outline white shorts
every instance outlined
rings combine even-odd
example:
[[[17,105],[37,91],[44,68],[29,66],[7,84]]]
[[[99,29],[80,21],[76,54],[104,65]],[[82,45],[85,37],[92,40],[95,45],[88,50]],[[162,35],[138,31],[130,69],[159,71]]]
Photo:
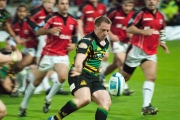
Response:
[[[22,51],[22,53],[27,54],[25,55],[29,54],[33,57],[36,57],[36,49],[34,48],[28,48],[24,47]]]
[[[129,52],[128,52],[126,57],[125,64],[131,67],[135,67],[139,66],[142,62],[144,60],[150,60],[156,62],[157,62],[157,58],[155,53],[155,55],[148,55],[141,49],[133,45],[132,46],[132,47]]]
[[[53,56],[46,55],[42,56],[42,57],[39,63],[38,68],[38,69],[42,71],[46,71],[53,70],[54,69],[54,65],[59,63],[63,63],[67,65],[68,67],[69,65],[69,59],[68,55],[64,56]]]
[[[129,44],[118,41],[116,42],[110,42],[111,46],[110,44],[111,50],[111,52],[114,53],[122,52],[126,52],[128,47],[129,47]]]

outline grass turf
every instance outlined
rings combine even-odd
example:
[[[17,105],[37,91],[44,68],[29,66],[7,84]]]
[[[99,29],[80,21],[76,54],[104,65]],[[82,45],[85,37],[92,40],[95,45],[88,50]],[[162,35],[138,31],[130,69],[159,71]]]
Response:
[[[156,81],[155,90],[153,98],[152,103],[155,107],[158,107],[159,111],[158,115],[154,116],[143,116],[140,114],[142,103],[142,85],[144,81],[144,77],[139,67],[136,70],[130,81],[128,82],[131,89],[135,90],[135,94],[131,96],[118,96],[120,97],[114,96],[112,98],[112,105],[109,112],[108,119],[106,120],[171,120],[169,119],[176,120],[180,120],[180,41],[171,41],[166,43],[168,44],[170,51],[170,55],[166,55],[162,49],[163,48],[159,48],[158,61],[157,79]],[[7,95],[1,95],[0,97],[2,101],[6,104],[7,108],[7,116],[2,120],[46,120],[48,116],[54,115],[58,112],[59,108],[63,106],[67,101],[74,97],[70,95],[66,96],[58,95],[54,96],[51,107],[50,112],[46,114],[42,113],[42,107],[44,102],[45,94],[41,93],[40,95],[35,95],[31,98],[27,112],[27,117],[22,118],[18,117],[18,110],[21,100],[22,102],[22,97],[16,98],[12,98]],[[64,120],[93,120],[97,105],[93,103],[91,103],[85,107],[66,117]],[[68,85],[66,80],[65,89],[67,90],[69,89]],[[72,60],[74,55],[72,52],[70,55]],[[112,57],[109,57],[111,62]],[[110,75],[106,77],[109,79]]]

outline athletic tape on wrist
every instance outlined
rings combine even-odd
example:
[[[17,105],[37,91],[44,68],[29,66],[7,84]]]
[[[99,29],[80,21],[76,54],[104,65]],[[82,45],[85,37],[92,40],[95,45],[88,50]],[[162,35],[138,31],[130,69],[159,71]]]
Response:
[[[14,62],[17,62],[18,58],[17,59],[17,55],[14,51],[13,53],[12,51],[11,56]]]

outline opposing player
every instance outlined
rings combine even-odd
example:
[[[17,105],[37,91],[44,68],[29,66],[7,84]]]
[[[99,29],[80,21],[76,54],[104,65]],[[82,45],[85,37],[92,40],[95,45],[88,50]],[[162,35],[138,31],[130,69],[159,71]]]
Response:
[[[28,17],[28,10],[26,6],[24,5],[19,5],[17,9],[17,10],[14,21],[13,20],[12,28],[16,34],[17,35],[19,36],[21,40],[19,41],[15,41],[19,44],[22,44],[26,47],[23,50],[24,55],[25,55],[22,60],[23,61],[17,62],[16,66],[16,70],[19,72],[23,70],[24,68],[25,67],[31,65],[35,60],[36,50],[38,43],[38,41],[36,35],[36,30],[40,27],[36,25],[36,23],[29,18]]]
[[[27,91],[22,102],[20,106],[20,110],[19,115],[21,116],[25,116],[26,114],[26,110],[28,102],[32,94],[35,89],[35,87],[39,85],[46,74],[49,70],[53,69],[57,72],[58,78],[58,80],[53,84],[52,88],[49,93],[46,97],[45,99],[45,103],[43,108],[43,112],[45,112],[45,113],[49,111],[49,108],[52,97],[58,90],[65,80],[68,73],[68,69],[69,61],[68,52],[74,49],[76,45],[77,39],[77,22],[69,13],[68,15],[69,1],[67,0],[56,0],[56,6],[58,10],[58,12],[53,13],[53,14],[46,17],[44,23],[44,28],[40,28],[37,32],[38,35],[43,35],[47,34],[48,36],[46,45],[43,50],[41,59],[39,64],[38,65],[38,69],[34,69],[33,71],[29,73],[29,77],[30,81],[34,81],[35,82],[29,84],[27,88]]]
[[[165,43],[165,35],[164,37],[165,31],[164,32],[165,27],[165,23],[163,15],[158,11],[157,6],[159,2],[159,0],[145,0],[145,8],[139,11],[134,14],[132,19],[129,22],[129,27],[127,28],[127,32],[131,34],[133,34],[132,41],[131,40],[132,45],[128,48],[125,62],[122,73],[126,81],[128,81],[133,73],[136,67],[140,66],[144,74],[145,78],[146,79],[144,83],[142,93],[143,91],[143,104],[142,111],[141,111],[143,115],[156,115],[158,111],[158,109],[153,107],[152,106],[151,102],[154,90],[154,83],[156,78],[157,60],[156,56],[157,52],[157,48],[159,44],[165,49],[166,53],[170,53]]]
[[[97,104],[98,106],[95,116],[95,120],[106,120],[108,113],[109,108],[111,104],[111,100],[109,95],[99,80],[98,75],[99,71],[100,63],[107,50],[109,46],[109,43],[106,37],[109,31],[110,31],[111,21],[106,17],[98,17],[95,21],[95,28],[93,32],[83,37],[79,42],[77,46],[76,54],[75,58],[74,63],[71,68],[68,75],[68,80],[70,87],[71,92],[75,97],[71,100],[66,103],[55,116],[47,118],[49,119],[47,120],[61,120],[68,115],[77,110],[85,106],[91,102],[91,100]]]
[[[121,73],[124,62],[125,56],[126,51],[130,43],[131,35],[126,32],[126,27],[127,29],[128,22],[131,18],[134,13],[134,0],[122,0],[121,4],[120,4],[115,7],[110,9],[107,13],[107,15],[112,22],[111,31],[109,35],[111,42],[111,50],[114,55],[114,58],[113,63],[108,66],[106,70],[99,75],[100,80],[103,80],[105,77],[107,75],[114,71],[117,67],[119,69],[119,73]],[[129,90],[127,83],[125,85],[125,89],[123,93],[123,95],[130,95],[135,91]]]

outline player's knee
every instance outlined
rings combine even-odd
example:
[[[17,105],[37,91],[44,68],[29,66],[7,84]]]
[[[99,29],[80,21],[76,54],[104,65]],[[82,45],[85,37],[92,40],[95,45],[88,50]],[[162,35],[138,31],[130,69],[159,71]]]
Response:
[[[91,99],[89,98],[83,98],[79,101],[81,101],[80,104],[80,106],[84,106],[90,103],[91,101]]]
[[[101,100],[101,103],[102,107],[107,108],[105,109],[109,109],[110,105],[111,107],[111,103],[112,103],[110,98],[108,99]]]
[[[145,79],[152,81],[155,81],[156,77],[156,74],[152,74],[150,75]]]

